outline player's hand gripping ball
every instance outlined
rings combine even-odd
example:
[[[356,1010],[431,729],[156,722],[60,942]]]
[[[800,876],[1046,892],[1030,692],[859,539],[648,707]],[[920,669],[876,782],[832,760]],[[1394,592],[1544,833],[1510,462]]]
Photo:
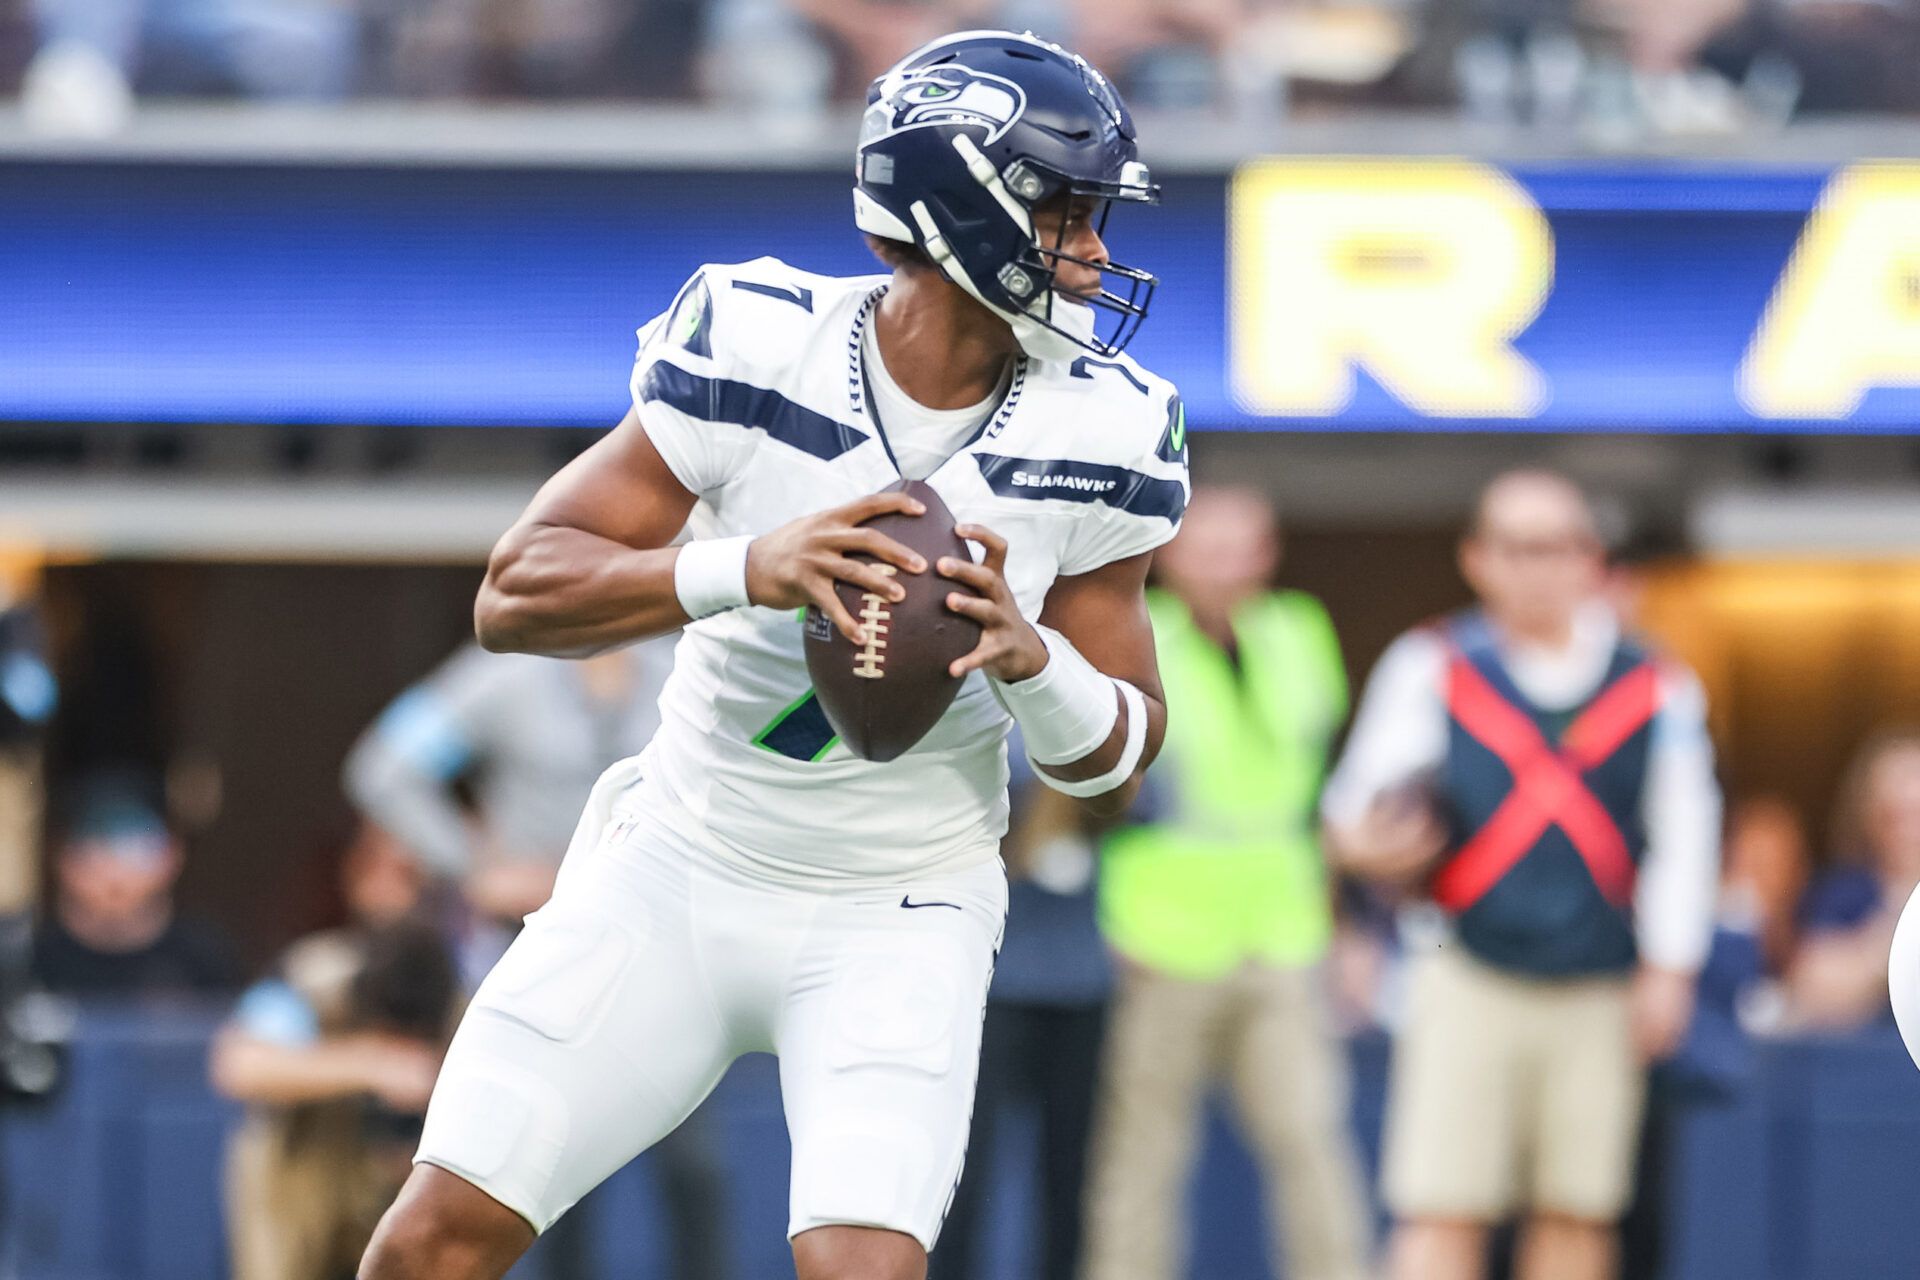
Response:
[[[1906,904],[1896,928],[1889,955],[1889,989],[1892,1008],[1900,1031],[1910,1056],[1920,1065],[1920,889],[1916,889]]]
[[[903,755],[929,731],[950,706],[963,681],[949,667],[976,650],[983,634],[982,624],[947,607],[949,593],[974,594],[969,586],[934,572],[942,556],[973,563],[966,543],[955,531],[955,521],[939,495],[923,482],[902,480],[882,492],[901,491],[918,500],[926,510],[919,516],[893,510],[862,522],[861,528],[881,533],[922,556],[927,569],[914,574],[853,549],[847,558],[875,566],[902,592],[897,601],[865,584],[840,580],[833,585],[840,604],[865,636],[858,644],[816,605],[808,607],[804,627],[806,661],[818,700],[835,732],[857,756],[881,763]]]

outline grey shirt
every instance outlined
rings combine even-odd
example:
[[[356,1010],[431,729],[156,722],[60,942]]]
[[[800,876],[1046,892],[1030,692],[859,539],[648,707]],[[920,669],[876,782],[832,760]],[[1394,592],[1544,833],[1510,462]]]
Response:
[[[592,785],[605,767],[644,748],[659,726],[658,696],[670,671],[678,632],[629,647],[603,660],[628,664],[619,697],[595,696],[580,662],[488,652],[471,644],[393,702],[354,747],[345,764],[345,786],[356,807],[412,848],[436,873],[460,877],[473,866],[482,849],[501,858],[560,862]],[[478,812],[463,808],[452,784],[469,779]]]

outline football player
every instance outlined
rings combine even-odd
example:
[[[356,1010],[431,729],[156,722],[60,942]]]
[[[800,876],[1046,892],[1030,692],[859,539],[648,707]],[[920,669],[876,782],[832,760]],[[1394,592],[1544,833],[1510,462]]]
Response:
[[[872,86],[858,149],[855,220],[891,274],[844,279],[809,274],[771,258],[702,268],[640,336],[631,411],[617,429],[550,480],[494,551],[475,615],[488,648],[582,656],[684,626],[658,735],[642,754],[607,771],[589,802],[554,891],[476,994],[442,1071],[412,1175],[365,1256],[362,1280],[496,1278],[580,1196],[683,1121],[741,1053],[777,1053],[792,1150],[789,1232],[799,1280],[921,1278],[964,1159],[983,1007],[1005,908],[1006,731],[1016,718],[1042,780],[1104,814],[1123,809],[1160,744],[1165,718],[1142,590],[1152,550],[1173,536],[1188,497],[1184,414],[1173,388],[1121,352],[1146,314],[1154,278],[1111,262],[1101,236],[1109,204],[1156,200],[1128,112],[1108,80],[1077,56],[1026,34],[967,31],[918,49]],[[858,554],[953,580],[948,606],[982,624],[979,647],[952,665],[964,685],[946,716],[904,757],[870,764],[837,742],[809,688],[797,610],[815,606],[857,645],[862,628],[836,598],[836,581],[901,600],[899,583]],[[875,492],[903,477],[930,483],[978,554],[931,564],[861,523],[884,512],[922,512],[906,494]]]

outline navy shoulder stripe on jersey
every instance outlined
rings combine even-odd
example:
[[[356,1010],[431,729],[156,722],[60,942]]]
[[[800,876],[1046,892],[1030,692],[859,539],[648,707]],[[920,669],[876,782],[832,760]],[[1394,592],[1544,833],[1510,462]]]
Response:
[[[737,279],[733,281],[733,288],[782,300],[799,306],[810,314],[813,310],[813,291],[809,288],[798,286],[778,286]]]
[[[1009,497],[1061,499],[1085,503],[1100,502],[1134,515],[1179,521],[1186,504],[1185,488],[1177,481],[1157,478],[1122,467],[1069,460],[1040,460],[981,453],[975,455],[980,473],[996,494]]]
[[[762,428],[773,439],[829,462],[867,441],[869,437],[858,429],[805,407],[772,390],[737,381],[693,374],[661,360],[649,366],[641,385],[642,401],[657,401],[697,419]]]

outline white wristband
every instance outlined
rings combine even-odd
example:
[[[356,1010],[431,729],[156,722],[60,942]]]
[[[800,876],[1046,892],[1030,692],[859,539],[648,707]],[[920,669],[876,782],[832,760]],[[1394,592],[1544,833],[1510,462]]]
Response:
[[[1144,696],[1136,687],[1123,680],[1112,680],[1124,700],[1128,719],[1123,750],[1115,765],[1105,773],[1094,778],[1072,781],[1056,777],[1037,767],[1035,773],[1039,780],[1053,790],[1074,798],[1085,798],[1104,794],[1121,786],[1133,775],[1144,753],[1147,717]]]
[[[1003,704],[1021,725],[1029,758],[1042,764],[1064,764],[1084,758],[1106,741],[1120,716],[1113,682],[1090,664],[1063,634],[1046,626],[1035,627],[1050,653],[1048,663],[1037,675],[1016,683],[992,682]]]
[[[674,593],[691,620],[696,620],[749,604],[746,577],[748,549],[753,538],[750,534],[733,537],[689,542],[681,547],[674,568]]]

